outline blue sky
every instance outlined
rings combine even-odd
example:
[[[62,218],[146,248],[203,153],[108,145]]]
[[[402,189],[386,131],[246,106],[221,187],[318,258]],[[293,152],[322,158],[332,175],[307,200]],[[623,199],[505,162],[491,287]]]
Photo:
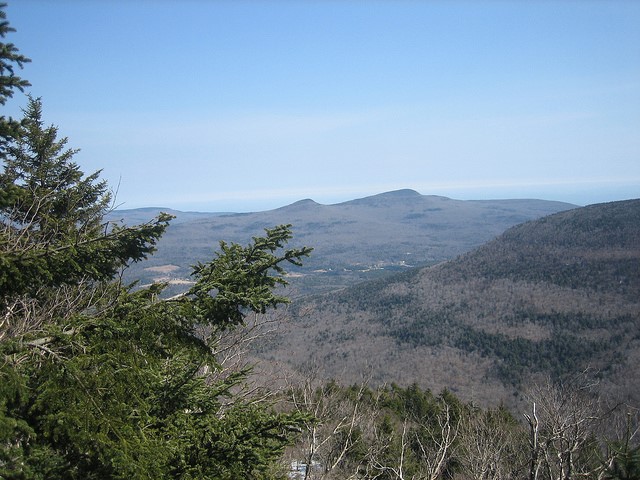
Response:
[[[21,72],[32,84],[30,93],[43,99],[46,123],[57,124],[71,147],[82,149],[75,159],[87,173],[100,168],[117,193],[120,208],[157,206],[206,211],[256,211],[279,207],[307,197],[328,204],[402,188],[461,199],[540,198],[583,204],[640,197],[640,1],[351,1],[59,0],[9,0],[8,19],[17,32],[6,38],[34,61]],[[6,107],[11,112],[26,104],[20,95]]]

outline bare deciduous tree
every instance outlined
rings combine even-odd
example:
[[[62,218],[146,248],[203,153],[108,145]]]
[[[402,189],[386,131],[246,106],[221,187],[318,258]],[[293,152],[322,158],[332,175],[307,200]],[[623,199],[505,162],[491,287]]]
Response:
[[[567,382],[555,384],[549,381],[531,388],[528,394],[532,412],[525,414],[530,433],[530,460],[529,479],[569,480],[594,474],[603,468],[597,457],[598,452],[597,443],[595,439],[602,416],[600,400],[591,390],[592,384],[586,383],[584,375]]]
[[[366,380],[352,389],[343,389],[331,382],[323,384],[317,380],[316,372],[311,368],[302,383],[298,385],[289,385],[289,401],[293,409],[311,415],[312,419],[306,423],[299,445],[295,453],[303,465],[304,479],[344,478],[358,478],[359,462],[351,458],[351,454],[360,446],[363,425],[370,423],[371,408],[363,400],[369,391]]]
[[[525,461],[522,454],[524,445],[522,428],[504,409],[499,409],[483,411],[479,409],[471,412],[463,421],[459,438],[460,450],[459,458],[466,475],[475,480],[505,480],[521,475]]]
[[[461,429],[461,417],[445,399],[439,397],[433,417],[425,418],[409,414],[404,417],[399,425],[390,424],[388,420],[375,427],[373,441],[368,451],[365,478],[391,477],[400,480],[435,480],[441,478],[455,452],[457,439]]]

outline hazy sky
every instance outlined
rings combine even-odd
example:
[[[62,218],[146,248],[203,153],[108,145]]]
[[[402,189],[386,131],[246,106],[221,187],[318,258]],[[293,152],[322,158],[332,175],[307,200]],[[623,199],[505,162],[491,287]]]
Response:
[[[401,188],[462,199],[505,198],[542,198],[584,204],[640,197],[640,2],[636,1],[274,1],[9,0],[6,15],[17,32],[6,38],[34,61],[20,73],[32,83],[30,93],[43,99],[46,122],[56,124],[71,146],[82,149],[75,159],[87,173],[102,168],[124,208],[154,206],[213,211],[252,211],[279,207],[306,197],[329,204]],[[9,113],[27,102],[19,95],[8,107]]]

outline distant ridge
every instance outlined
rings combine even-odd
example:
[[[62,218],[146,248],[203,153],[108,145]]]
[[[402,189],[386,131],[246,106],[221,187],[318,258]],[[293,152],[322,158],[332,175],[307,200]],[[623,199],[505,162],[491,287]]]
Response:
[[[263,234],[265,229],[280,224],[292,224],[294,237],[291,244],[295,246],[306,245],[315,248],[312,256],[290,281],[295,295],[335,290],[357,282],[416,266],[431,264],[454,257],[486,242],[513,225],[560,211],[575,208],[572,204],[539,200],[460,201],[433,195],[422,195],[414,190],[404,189],[331,205],[322,205],[311,199],[304,199],[286,206],[262,212],[224,214],[168,211],[177,216],[158,245],[158,250],[148,261],[132,265],[127,272],[128,278],[146,283],[158,278],[153,272],[165,265],[179,266],[170,272],[177,285],[190,279],[190,266],[199,261],[206,261],[222,240],[246,244],[255,236]],[[114,211],[114,218],[130,224],[149,220],[157,212],[153,209]]]
[[[148,214],[150,219],[159,212],[164,212],[176,215],[192,215],[207,216],[232,215],[240,213],[245,214],[258,214],[285,209],[292,207],[317,206],[325,206],[330,207],[356,203],[375,204],[387,200],[395,201],[401,199],[411,200],[426,199],[459,202],[488,203],[505,203],[503,202],[526,204],[536,203],[553,204],[560,206],[559,210],[579,207],[576,205],[559,201],[528,198],[469,200],[458,200],[438,195],[422,194],[411,188],[395,190],[331,204],[322,204],[310,198],[301,199],[289,204],[273,209],[248,212],[222,211],[211,212],[207,211],[180,210],[168,207],[157,207],[119,208],[108,214],[118,216]]]
[[[163,212],[173,215],[175,217],[172,221],[173,225],[198,219],[226,215],[224,212],[203,212],[183,211],[162,207],[144,207],[132,209],[120,209],[109,212],[106,216],[106,220],[117,222],[122,221],[126,224],[131,225],[140,224],[149,221]]]

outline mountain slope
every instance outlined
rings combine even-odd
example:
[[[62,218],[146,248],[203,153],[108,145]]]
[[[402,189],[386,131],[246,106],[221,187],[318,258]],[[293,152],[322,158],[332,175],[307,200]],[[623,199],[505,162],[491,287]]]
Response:
[[[355,382],[368,370],[378,382],[416,383],[436,391],[446,387],[465,398],[483,403],[511,400],[532,375],[563,376],[588,367],[598,370],[603,381],[620,397],[640,402],[640,377],[635,368],[640,358],[640,199],[589,206],[549,216],[511,228],[488,244],[448,262],[357,285],[337,293],[300,302],[286,333],[261,346],[260,357],[297,368],[312,363],[319,367],[323,375]]]

